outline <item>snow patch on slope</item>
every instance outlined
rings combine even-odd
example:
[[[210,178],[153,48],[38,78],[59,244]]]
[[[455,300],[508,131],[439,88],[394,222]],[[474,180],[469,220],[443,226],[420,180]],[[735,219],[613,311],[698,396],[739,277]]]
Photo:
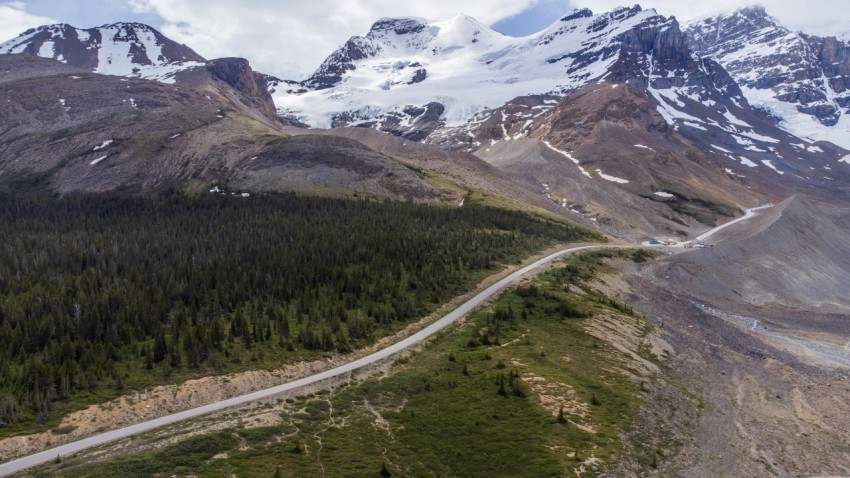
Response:
[[[603,179],[620,184],[625,184],[629,183],[629,180],[624,179],[614,176],[608,175],[604,173],[603,173],[601,169],[596,169],[597,174]]]
[[[565,151],[557,149],[553,146],[547,141],[543,141],[546,146],[570,160],[578,167],[582,174],[589,178],[592,177],[588,171],[580,165],[580,162],[576,159],[569,153]]]

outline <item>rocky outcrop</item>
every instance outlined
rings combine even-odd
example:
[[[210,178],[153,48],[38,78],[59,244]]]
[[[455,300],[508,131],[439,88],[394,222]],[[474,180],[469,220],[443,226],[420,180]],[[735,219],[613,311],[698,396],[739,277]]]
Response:
[[[253,71],[247,59],[241,58],[223,58],[213,60],[207,63],[207,68],[213,77],[220,79],[242,94],[254,106],[268,117],[273,119],[277,118],[276,109],[269,90],[268,76]]]
[[[355,37],[347,41],[345,45],[331,55],[319,68],[313,75],[303,83],[309,88],[318,90],[330,88],[339,84],[342,80],[344,74],[352,70],[356,69],[354,62],[367,58],[375,51],[366,38],[359,37]]]

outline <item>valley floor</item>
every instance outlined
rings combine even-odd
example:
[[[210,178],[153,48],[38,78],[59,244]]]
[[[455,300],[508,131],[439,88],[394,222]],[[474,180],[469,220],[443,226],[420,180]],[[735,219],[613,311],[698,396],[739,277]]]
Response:
[[[753,330],[751,324],[729,319],[741,317],[706,308],[640,272],[626,276],[627,285],[620,292],[629,297],[628,302],[644,312],[662,329],[662,335],[678,352],[669,363],[683,385],[701,400],[698,410],[690,409],[685,402],[673,407],[648,404],[645,416],[652,424],[660,420],[681,445],[681,451],[660,465],[657,476],[708,477],[750,476],[755,477],[841,476],[850,475],[850,370],[846,363],[850,353],[834,354],[839,347],[829,345],[830,339],[822,334],[801,339],[799,329],[780,327],[769,333]],[[814,354],[799,345],[804,342],[831,351],[833,355]],[[773,311],[764,307],[761,317],[771,317]]]

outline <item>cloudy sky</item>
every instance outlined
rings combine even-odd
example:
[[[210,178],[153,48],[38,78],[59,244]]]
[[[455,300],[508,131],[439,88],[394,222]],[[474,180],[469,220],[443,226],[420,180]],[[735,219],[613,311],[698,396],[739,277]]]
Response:
[[[392,0],[182,0],[0,0],[0,41],[10,39],[29,28],[47,23],[63,22],[84,28],[120,21],[136,21],[150,24],[174,40],[188,45],[204,57],[240,56],[248,58],[258,70],[285,78],[300,79],[312,72],[328,54],[352,36],[365,34],[376,19],[388,16],[414,16],[437,20],[448,19],[459,13],[470,15],[506,34],[521,36],[541,30],[555,21],[562,14],[576,8],[590,8],[595,12],[603,12],[622,5],[635,4],[635,0],[443,0],[414,1]],[[763,5],[787,27],[812,33],[850,32],[850,11],[847,0],[646,0],[640,3],[646,8],[653,7],[662,15],[675,16],[683,23],[695,17],[731,10],[755,2]]]

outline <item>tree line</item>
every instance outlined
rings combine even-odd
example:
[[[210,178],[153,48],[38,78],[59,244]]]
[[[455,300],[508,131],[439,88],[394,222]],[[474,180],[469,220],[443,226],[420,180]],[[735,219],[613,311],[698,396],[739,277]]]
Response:
[[[222,372],[245,358],[282,351],[348,351],[367,343],[401,323],[420,317],[445,299],[469,287],[477,274],[552,243],[591,239],[593,232],[516,212],[470,204],[458,209],[387,201],[303,197],[291,194],[244,197],[201,196],[133,197],[113,195],[77,195],[60,198],[0,194],[0,425],[48,420],[55,405],[108,389],[120,392],[126,385],[156,377],[166,379],[175,371]]]

